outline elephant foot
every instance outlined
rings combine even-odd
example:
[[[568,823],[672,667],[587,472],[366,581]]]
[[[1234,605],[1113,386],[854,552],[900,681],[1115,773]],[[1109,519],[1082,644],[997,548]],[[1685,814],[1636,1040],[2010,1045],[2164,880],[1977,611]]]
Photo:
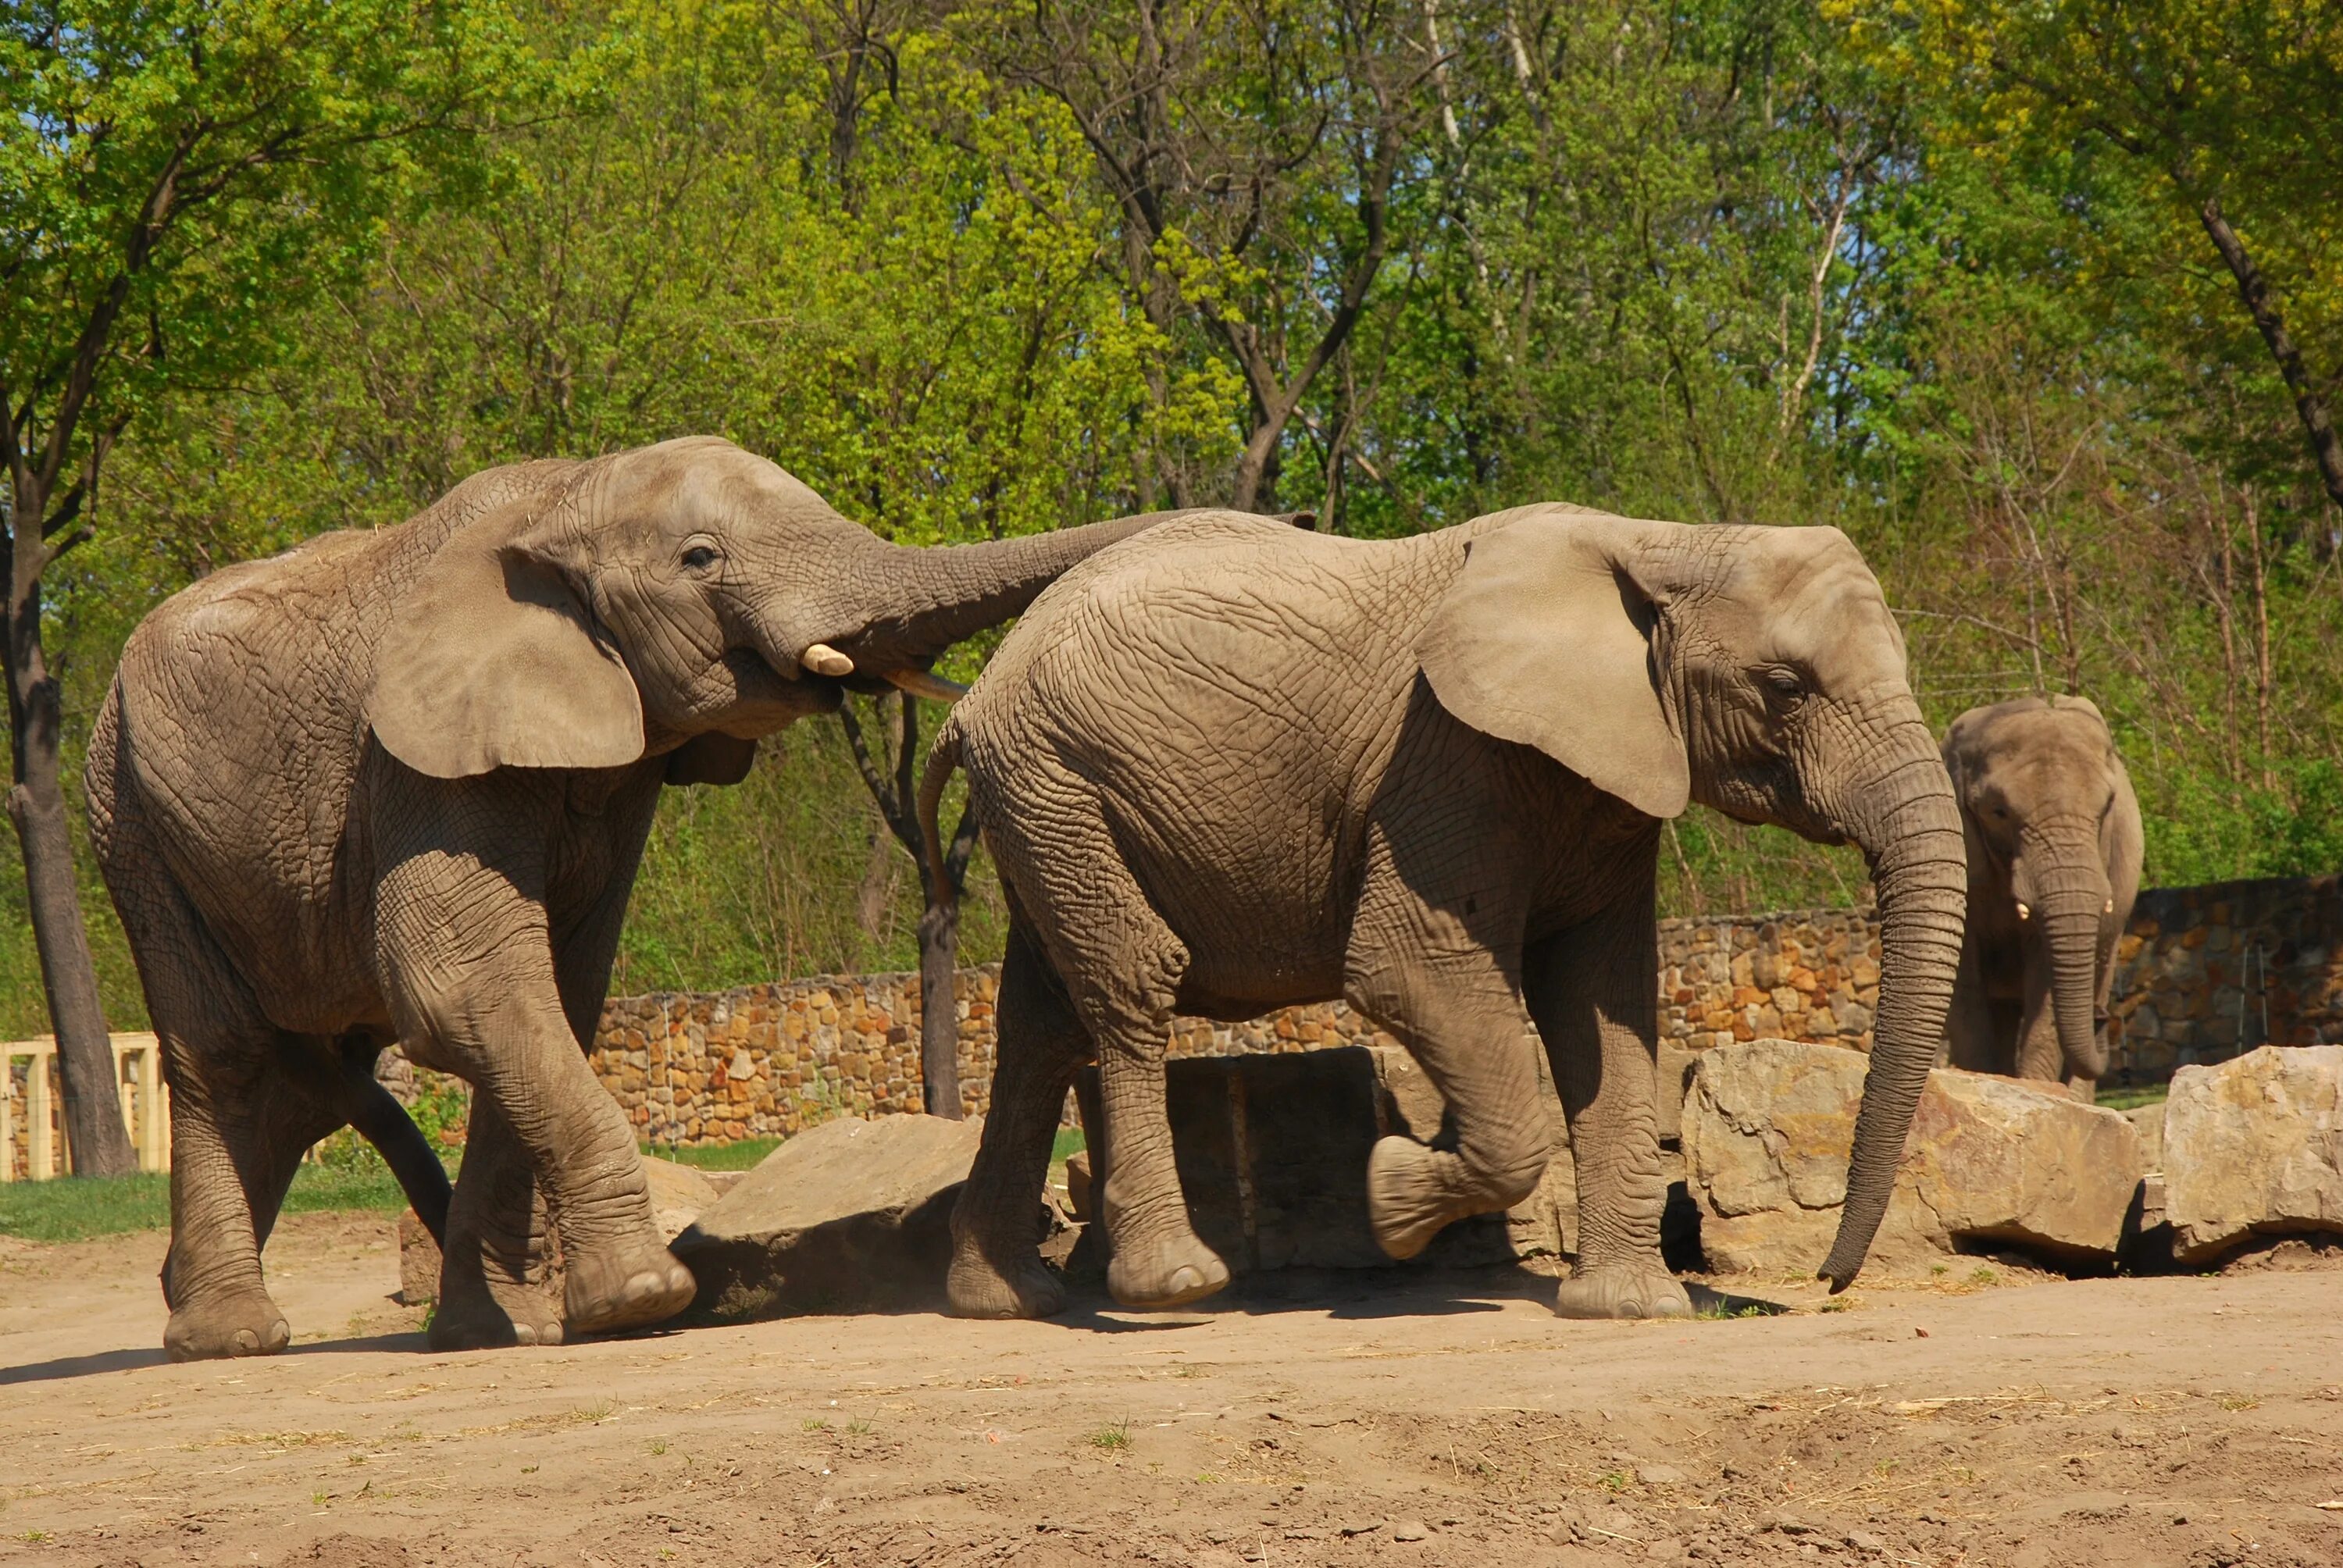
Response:
[[[996,1268],[976,1244],[968,1243],[956,1247],[947,1281],[947,1293],[953,1314],[970,1319],[1029,1319],[1052,1316],[1065,1309],[1066,1291],[1058,1274],[1031,1252],[1007,1269]]]
[[[1443,1167],[1443,1156],[1406,1136],[1390,1135],[1378,1140],[1372,1150],[1367,1168],[1367,1200],[1371,1226],[1382,1249],[1394,1260],[1405,1260],[1420,1254],[1459,1211]]]
[[[1670,1273],[1644,1267],[1614,1267],[1574,1273],[1560,1282],[1554,1306],[1555,1315],[1568,1319],[1633,1319],[1692,1317],[1693,1304],[1682,1283]]]
[[[1174,1234],[1158,1239],[1141,1239],[1129,1245],[1112,1238],[1107,1274],[1110,1293],[1122,1305],[1144,1310],[1176,1307],[1216,1293],[1230,1282],[1231,1271],[1219,1255],[1182,1226]]]
[[[509,1312],[492,1299],[476,1302],[454,1303],[443,1301],[434,1311],[427,1334],[428,1346],[436,1352],[468,1351],[535,1345],[547,1346],[561,1344],[565,1333],[560,1317],[540,1298],[534,1311]]]
[[[661,1246],[567,1257],[564,1319],[568,1331],[577,1334],[608,1332],[657,1323],[679,1313],[693,1299],[698,1286],[689,1271]]]
[[[278,1353],[290,1342],[290,1329],[284,1314],[264,1290],[255,1290],[181,1304],[171,1312],[164,1339],[166,1353],[176,1362]]]

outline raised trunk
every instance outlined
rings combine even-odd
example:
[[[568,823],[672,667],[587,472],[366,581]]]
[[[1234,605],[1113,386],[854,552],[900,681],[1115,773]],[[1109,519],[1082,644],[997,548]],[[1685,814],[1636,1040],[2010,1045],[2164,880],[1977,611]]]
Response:
[[[1853,834],[1871,861],[1881,929],[1881,980],[1869,1068],[1850,1158],[1845,1200],[1834,1246],[1820,1272],[1836,1292],[1855,1278],[1886,1210],[1915,1111],[1938,1050],[1962,943],[1967,878],[1964,838],[1952,789],[1935,741],[1916,714],[1899,726],[1884,751],[1885,761],[1853,787],[1854,809]]]
[[[40,568],[45,550],[35,528],[20,527],[13,542],[5,644],[15,779],[6,801],[25,866],[28,905],[62,1079],[64,1119],[75,1176],[122,1176],[136,1171],[136,1158],[120,1112],[118,1080],[79,900],[66,809],[60,780],[61,704],[57,681],[47,672],[40,627]],[[29,496],[18,486],[14,517],[37,519],[45,514],[46,496]]]
[[[1021,613],[1055,578],[1095,552],[1180,513],[1159,512],[1118,518],[1078,528],[971,545],[925,549],[879,545],[853,574],[842,613],[852,625],[837,628],[836,646],[853,658],[859,669],[873,673],[923,665],[950,645]]]
[[[921,1058],[924,1109],[929,1115],[956,1120],[964,1118],[958,1072],[958,1013],[954,988],[959,917],[957,900],[937,900],[932,879],[929,879],[929,898],[919,924],[921,1006]]]

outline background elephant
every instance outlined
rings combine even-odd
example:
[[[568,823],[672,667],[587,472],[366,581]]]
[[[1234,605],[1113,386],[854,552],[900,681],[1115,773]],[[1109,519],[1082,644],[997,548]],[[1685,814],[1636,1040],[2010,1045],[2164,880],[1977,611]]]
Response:
[[[2077,1097],[2088,1100],[2107,1069],[2105,1032],[2116,946],[2129,919],[2142,869],[2143,833],[2138,802],[2103,717],[2086,698],[2027,697],[1971,709],[1953,722],[1942,750],[1960,805],[1968,863],[1968,920],[1947,1030],[1946,1056],[1954,1067],[2040,1080],[2066,1080]]]
[[[966,548],[918,550],[883,543],[775,466],[719,439],[685,439],[585,461],[540,461],[483,472],[396,528],[323,536],[277,558],[222,569],[157,608],[130,638],[92,740],[86,779],[99,863],[132,942],[172,1089],[174,1236],[164,1271],[168,1349],[179,1358],[275,1351],[289,1334],[263,1282],[258,1254],[303,1150],[348,1120],[398,1149],[401,1122],[351,1086],[387,1042],[475,1086],[469,1143],[447,1215],[435,1346],[537,1342],[656,1321],[685,1305],[694,1283],[655,1230],[631,1128],[585,1065],[632,881],[662,783],[739,780],[760,736],[880,682],[941,690],[925,665],[951,641],[1015,613],[1064,568],[1150,521],[1146,518]],[[566,1277],[558,1303],[543,1288],[548,1213],[558,1222]]]
[[[1041,596],[941,732],[922,795],[929,833],[944,777],[960,761],[1009,894],[1012,926],[998,1002],[999,1058],[981,1150],[956,1214],[951,1302],[968,1315],[1046,1314],[1063,1302],[1031,1233],[1052,1131],[1072,1069],[1095,1048],[1101,1060],[1110,1289],[1126,1303],[1162,1306],[1211,1293],[1228,1271],[1189,1225],[1163,1110],[1165,1022],[1174,1010],[1235,1020],[1340,995],[1408,1046],[1457,1113],[1455,1152],[1387,1137],[1369,1164],[1371,1219],[1386,1251],[1409,1257],[1451,1220],[1513,1203],[1538,1181],[1553,1139],[1528,1025],[1536,1022],[1568,1117],[1580,1190],[1582,1248],[1556,1305],[1567,1316],[1683,1314],[1690,1303],[1659,1253],[1664,1189],[1656,1131],[1654,876],[1661,825],[1694,798],[1735,816],[1865,848],[1877,885],[1885,948],[1875,1041],[1839,1235],[1824,1271],[1840,1287],[1855,1275],[1884,1210],[1910,1119],[1936,1049],[1959,949],[1965,876],[1956,809],[1936,744],[1906,684],[1902,638],[1859,553],[1834,528],[1696,528],[1539,505],[1402,541],[1306,536],[1227,513],[1186,518],[1092,559]]]

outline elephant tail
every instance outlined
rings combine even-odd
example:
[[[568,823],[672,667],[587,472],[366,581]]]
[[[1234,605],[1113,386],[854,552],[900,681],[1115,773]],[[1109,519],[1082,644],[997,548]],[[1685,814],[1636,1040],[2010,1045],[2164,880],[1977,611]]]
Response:
[[[957,895],[945,870],[943,839],[938,825],[943,790],[960,760],[961,749],[960,729],[955,720],[947,719],[935,739],[922,779],[917,804],[917,815],[922,841],[930,903],[946,910],[956,903]]]
[[[436,1243],[444,1248],[451,1187],[438,1155],[404,1107],[374,1076],[375,1050],[367,1043],[342,1051],[341,1075],[345,1099],[344,1112],[351,1124],[382,1156]]]

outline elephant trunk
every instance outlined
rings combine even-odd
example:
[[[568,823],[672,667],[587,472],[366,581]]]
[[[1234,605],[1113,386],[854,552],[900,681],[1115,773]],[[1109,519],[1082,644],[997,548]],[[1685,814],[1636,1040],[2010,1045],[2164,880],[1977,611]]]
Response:
[[[837,627],[826,639],[850,657],[858,670],[872,673],[923,667],[949,645],[1021,613],[1060,575],[1100,550],[1178,513],[1157,512],[1014,538],[955,547],[919,548],[874,542],[860,568],[860,582],[848,601],[860,608],[850,625]]]
[[[2030,824],[2019,849],[2032,873],[2026,879],[2034,897],[2031,918],[2041,924],[2041,936],[2049,961],[2052,1005],[2064,1068],[2046,1076],[2097,1079],[2105,1075],[2107,1061],[2096,1019],[2098,946],[2101,922],[2111,891],[2098,854],[2096,823],[2078,821]],[[2020,1063],[2020,1075],[2031,1075],[2028,1063]]]
[[[1952,787],[1934,738],[1913,709],[1885,734],[1875,762],[1853,786],[1850,835],[1870,859],[1881,930],[1881,979],[1872,1050],[1850,1158],[1845,1200],[1835,1243],[1820,1272],[1836,1293],[1855,1278],[1885,1215],[1915,1112],[1938,1051],[1963,940],[1967,877],[1964,837]]]

